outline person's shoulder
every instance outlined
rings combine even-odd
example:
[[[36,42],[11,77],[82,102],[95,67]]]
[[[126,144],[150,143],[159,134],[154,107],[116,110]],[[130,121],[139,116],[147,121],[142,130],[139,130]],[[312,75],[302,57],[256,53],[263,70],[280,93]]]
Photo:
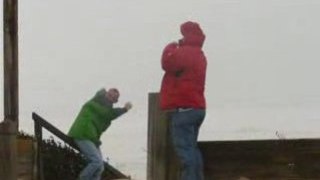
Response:
[[[105,88],[101,88],[96,92],[96,96],[97,95],[105,94],[106,93],[106,89]]]

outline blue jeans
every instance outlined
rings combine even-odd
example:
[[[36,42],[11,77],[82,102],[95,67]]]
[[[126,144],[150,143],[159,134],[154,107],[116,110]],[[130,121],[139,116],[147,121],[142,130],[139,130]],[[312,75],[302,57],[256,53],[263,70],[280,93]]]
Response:
[[[201,109],[188,109],[188,110],[172,112],[171,117],[171,136],[174,148],[175,151],[182,165],[181,180],[204,180],[203,171],[203,162],[201,153],[197,145],[197,141],[200,127],[205,117],[205,110]]]
[[[88,140],[79,140],[75,139],[76,144],[77,144],[80,149],[81,152],[85,157],[88,162],[87,166],[82,170],[79,176],[79,180],[99,180],[101,179],[101,175],[104,170],[104,163],[102,155],[100,149],[92,142]]]

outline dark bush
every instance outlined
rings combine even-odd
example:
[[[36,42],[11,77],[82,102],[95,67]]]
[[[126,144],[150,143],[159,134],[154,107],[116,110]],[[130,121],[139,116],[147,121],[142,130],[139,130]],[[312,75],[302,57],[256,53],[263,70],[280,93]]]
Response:
[[[42,141],[42,156],[43,166],[44,178],[47,180],[55,180],[59,179],[70,180],[75,180],[80,172],[84,167],[86,163],[83,157],[77,152],[68,146],[59,142],[57,142],[51,137]]]

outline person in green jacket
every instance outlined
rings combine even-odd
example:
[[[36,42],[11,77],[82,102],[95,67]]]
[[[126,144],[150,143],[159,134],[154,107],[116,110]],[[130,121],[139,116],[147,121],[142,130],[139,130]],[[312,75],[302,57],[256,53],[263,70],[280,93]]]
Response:
[[[68,135],[73,138],[76,143],[88,162],[87,166],[82,170],[79,176],[80,180],[101,180],[101,175],[104,169],[104,163],[102,154],[100,148],[101,143],[100,138],[103,132],[110,126],[112,121],[118,117],[125,113],[132,108],[132,104],[129,102],[125,103],[124,107],[120,108],[114,108],[113,104],[118,102],[118,99],[120,95],[119,91],[115,88],[111,88],[107,91],[103,88],[97,92],[93,98],[88,101],[82,106],[81,110],[76,118],[69,131]]]

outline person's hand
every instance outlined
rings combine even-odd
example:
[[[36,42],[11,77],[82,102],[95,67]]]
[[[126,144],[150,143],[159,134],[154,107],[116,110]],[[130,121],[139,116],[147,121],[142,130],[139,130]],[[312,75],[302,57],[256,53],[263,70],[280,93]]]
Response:
[[[179,45],[179,43],[174,41],[170,43],[166,46],[165,50],[166,49],[174,49],[178,47]]]
[[[126,110],[130,110],[132,107],[132,103],[130,102],[126,102],[128,103],[125,103],[124,107]]]
[[[176,42],[172,42],[170,43],[165,47],[163,51],[162,58],[164,60],[168,59],[172,54],[178,47],[178,43]]]

